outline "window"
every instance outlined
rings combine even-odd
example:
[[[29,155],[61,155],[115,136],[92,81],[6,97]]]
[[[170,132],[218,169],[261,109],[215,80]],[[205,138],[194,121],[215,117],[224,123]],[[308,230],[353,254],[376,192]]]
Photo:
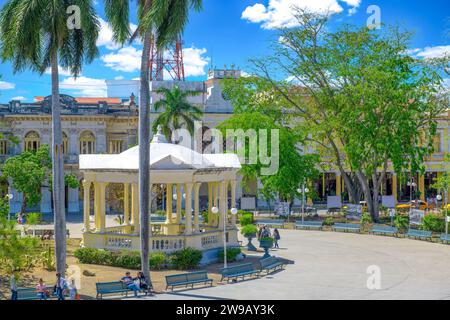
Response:
[[[6,155],[8,152],[8,141],[6,140],[0,140],[0,155]]]
[[[123,149],[123,141],[121,140],[110,140],[109,143],[109,153],[112,154],[118,154],[122,153]]]
[[[95,138],[92,132],[86,131],[81,134],[80,139],[80,154],[94,154],[95,152]]]
[[[66,133],[63,132],[62,144],[63,154],[66,155],[68,154],[68,138],[66,134]]]
[[[433,145],[434,153],[440,153],[442,152],[441,145],[441,134],[439,133],[437,133],[437,135],[433,137]]]
[[[38,133],[34,131],[29,131],[25,136],[24,143],[24,147],[25,151],[35,151],[40,148],[40,137]]]

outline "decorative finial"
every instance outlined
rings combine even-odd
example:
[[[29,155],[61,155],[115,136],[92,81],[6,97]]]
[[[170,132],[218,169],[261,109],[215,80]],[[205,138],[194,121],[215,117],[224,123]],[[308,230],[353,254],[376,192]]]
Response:
[[[163,133],[163,127],[160,125],[158,125],[157,128],[157,132],[154,136],[152,140],[152,143],[168,143],[166,138],[164,134]]]

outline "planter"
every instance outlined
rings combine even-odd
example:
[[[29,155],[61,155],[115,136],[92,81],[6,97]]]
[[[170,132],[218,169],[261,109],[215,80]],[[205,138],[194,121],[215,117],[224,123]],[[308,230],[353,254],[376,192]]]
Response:
[[[270,257],[269,250],[270,249],[273,247],[273,243],[274,243],[272,239],[268,240],[260,240],[260,248],[263,248],[265,252],[263,259]]]
[[[248,241],[247,248],[248,251],[257,251],[257,248],[253,245],[251,241],[256,237],[256,234],[248,234],[250,235],[245,235],[245,237],[246,237]]]

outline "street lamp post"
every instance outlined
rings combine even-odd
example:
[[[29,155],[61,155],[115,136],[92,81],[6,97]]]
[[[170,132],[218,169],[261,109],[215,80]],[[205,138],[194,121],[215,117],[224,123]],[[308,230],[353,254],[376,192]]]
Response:
[[[306,195],[305,194],[309,192],[309,189],[305,187],[305,186],[303,183],[301,190],[300,187],[297,191],[297,192],[302,194],[302,222],[304,222],[305,206]]]

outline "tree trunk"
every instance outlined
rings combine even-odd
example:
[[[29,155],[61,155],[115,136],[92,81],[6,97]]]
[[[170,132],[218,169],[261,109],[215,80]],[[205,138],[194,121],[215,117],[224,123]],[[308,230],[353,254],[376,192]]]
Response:
[[[64,195],[65,190],[64,185],[64,168],[62,148],[62,131],[60,109],[59,82],[58,65],[58,59],[56,51],[51,57],[52,87],[52,162],[53,188],[52,192],[53,196],[54,225],[55,233],[55,244],[56,266],[57,272],[64,276],[66,267],[66,229]]]
[[[139,199],[140,221],[141,257],[142,272],[150,284],[149,251],[149,246],[151,233],[150,226],[149,212],[150,194],[150,130],[151,126],[150,121],[150,97],[149,82],[150,76],[149,71],[150,49],[150,44],[152,33],[150,30],[145,33],[143,41],[143,47],[141,64],[140,83],[139,123],[139,146],[140,150],[139,159]]]
[[[27,204],[26,193],[23,193],[22,196],[23,197],[22,201],[21,212],[19,212],[23,215],[26,211]]]

